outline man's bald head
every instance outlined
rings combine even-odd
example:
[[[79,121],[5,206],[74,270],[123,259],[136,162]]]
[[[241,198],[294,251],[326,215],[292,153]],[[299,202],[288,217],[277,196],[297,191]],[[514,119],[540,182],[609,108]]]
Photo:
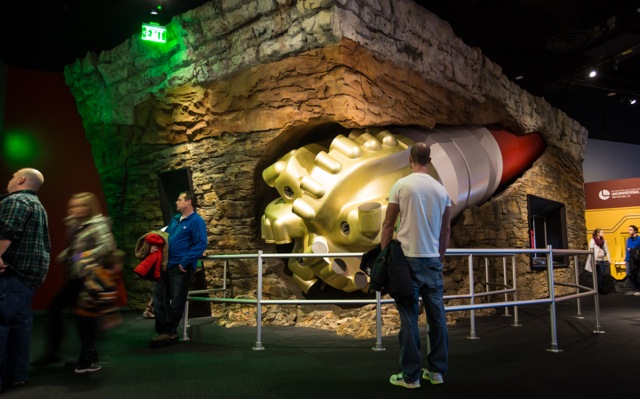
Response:
[[[30,190],[37,192],[40,188],[44,182],[44,178],[43,174],[39,171],[35,169],[31,168],[24,168],[17,171],[9,182],[6,190],[10,193],[17,191],[24,190]]]
[[[410,153],[410,157],[413,162],[418,165],[424,166],[428,165],[431,160],[430,157],[430,147],[423,142],[419,142],[411,146]]]

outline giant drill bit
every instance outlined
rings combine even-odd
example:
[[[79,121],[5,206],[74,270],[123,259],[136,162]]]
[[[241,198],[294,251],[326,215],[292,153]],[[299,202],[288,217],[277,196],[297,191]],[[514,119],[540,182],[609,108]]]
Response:
[[[305,253],[319,254],[365,252],[380,242],[381,228],[391,187],[396,180],[410,173],[408,149],[414,143],[420,141],[430,145],[432,161],[428,172],[445,186],[451,198],[454,217],[468,206],[481,204],[490,198],[498,188],[521,174],[544,151],[544,144],[539,134],[519,136],[500,129],[472,126],[427,130],[370,128],[353,130],[348,137],[339,135],[333,139],[328,150],[317,144],[311,144],[291,151],[263,171],[263,178],[269,186],[276,188],[281,197],[268,204],[262,219],[262,237],[267,243],[286,244],[293,242],[293,253],[301,253],[300,257],[290,259],[288,265],[298,286],[306,293],[315,284],[322,282],[345,292],[368,291],[368,274],[360,269],[360,259],[352,257],[304,257]]]

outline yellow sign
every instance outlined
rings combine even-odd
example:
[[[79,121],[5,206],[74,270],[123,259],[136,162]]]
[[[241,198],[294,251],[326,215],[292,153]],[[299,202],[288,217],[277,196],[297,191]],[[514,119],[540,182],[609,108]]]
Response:
[[[593,231],[597,228],[603,229],[605,239],[610,252],[611,264],[611,275],[618,280],[623,280],[626,276],[625,258],[626,254],[626,240],[628,236],[628,226],[633,225],[640,226],[640,178],[624,179],[585,183],[586,212],[585,217],[587,232],[587,243],[592,237]]]

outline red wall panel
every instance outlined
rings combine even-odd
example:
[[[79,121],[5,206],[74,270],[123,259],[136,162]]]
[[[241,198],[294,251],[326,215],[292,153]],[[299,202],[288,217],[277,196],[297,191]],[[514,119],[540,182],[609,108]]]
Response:
[[[1,159],[1,183],[2,192],[14,171],[23,167],[35,167],[44,174],[45,182],[40,191],[39,196],[49,215],[49,223],[52,246],[52,259],[48,275],[44,284],[37,292],[34,301],[34,309],[45,309],[55,293],[65,279],[65,272],[60,264],[55,261],[56,256],[65,248],[65,229],[63,220],[66,215],[67,202],[72,194],[85,191],[94,192],[100,199],[105,213],[106,207],[99,176],[94,164],[90,146],[85,136],[81,118],[77,111],[75,101],[64,81],[63,74],[9,68],[7,76],[3,134],[15,131],[26,133],[32,136],[39,150],[31,161],[12,163],[7,159]]]

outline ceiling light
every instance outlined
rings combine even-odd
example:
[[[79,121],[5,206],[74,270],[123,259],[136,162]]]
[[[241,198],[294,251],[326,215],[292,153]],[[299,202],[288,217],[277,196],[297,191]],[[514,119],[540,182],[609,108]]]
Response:
[[[635,103],[637,102],[635,98],[634,99],[630,99],[629,102],[631,105],[637,104]]]
[[[608,95],[606,96],[612,97],[617,95],[617,93],[615,92],[610,92],[606,94]]]
[[[590,79],[591,78],[594,78],[597,74],[597,72],[594,68],[594,70],[591,70],[589,74]]]
[[[519,80],[523,80],[524,78],[524,76],[522,75],[518,75],[514,77],[514,80],[518,81]]]
[[[150,13],[152,15],[157,15],[161,13],[162,11],[162,7],[161,5],[157,5],[153,7]]]

